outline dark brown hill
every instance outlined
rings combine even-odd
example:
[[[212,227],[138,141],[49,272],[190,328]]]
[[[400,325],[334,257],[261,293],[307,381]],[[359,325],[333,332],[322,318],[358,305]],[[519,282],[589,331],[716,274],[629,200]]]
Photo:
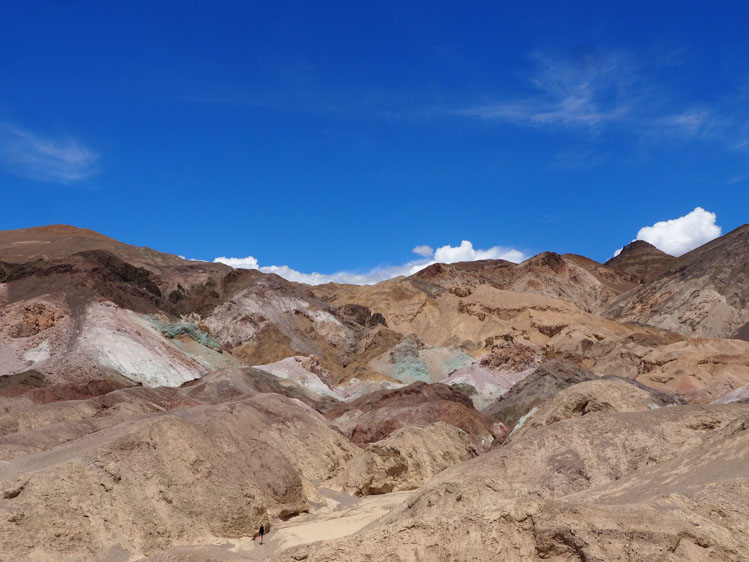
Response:
[[[643,283],[649,282],[671,265],[676,258],[660,250],[651,244],[641,240],[636,240],[624,246],[619,254],[606,262],[605,265],[616,270],[631,274],[641,279]]]
[[[159,252],[148,248],[128,245],[91,230],[68,225],[50,225],[23,229],[0,231],[0,261],[15,263],[24,263],[40,259],[51,260],[69,257],[77,253],[89,250],[105,250],[131,264],[152,269],[165,266],[177,266],[185,263],[185,260],[175,255]]]
[[[448,264],[434,264],[413,275],[411,279],[437,287],[449,290],[459,296],[466,296],[478,285],[484,284],[502,290],[540,294],[569,301],[589,312],[599,310],[616,297],[636,286],[640,280],[629,273],[616,270],[584,257],[573,254],[560,255],[552,252],[543,252],[519,264],[515,264],[504,260],[486,260]]]
[[[532,374],[515,385],[492,404],[483,410],[484,414],[491,418],[501,421],[506,427],[513,428],[518,421],[535,407],[552,398],[562,390],[575,384],[596,379],[595,375],[570,362],[562,360],[552,360],[543,364]]]
[[[307,285],[290,282],[276,275],[253,270],[235,269],[222,264],[184,260],[172,255],[124,244],[92,231],[68,226],[52,226],[0,232],[0,376],[35,370],[42,374],[45,384],[86,384],[91,380],[125,377],[131,382],[177,385],[219,366],[268,364],[294,355],[315,355],[340,379],[377,376],[359,357],[370,360],[401,339],[383,326],[384,319],[363,306],[335,307],[317,298]]]
[[[608,317],[625,322],[644,322],[657,327],[691,335],[710,337],[736,337],[746,333],[749,320],[749,225],[744,225],[674,260],[670,266],[649,283],[613,302],[607,312]]]
[[[438,383],[434,384],[416,382],[406,387],[393,390],[376,391],[348,403],[330,403],[324,415],[335,423],[341,431],[355,443],[361,446],[384,439],[396,430],[406,425],[426,426],[441,421],[459,428],[466,432],[473,447],[478,451],[488,449],[494,439],[492,431],[492,421],[477,411],[468,397],[452,387]]]

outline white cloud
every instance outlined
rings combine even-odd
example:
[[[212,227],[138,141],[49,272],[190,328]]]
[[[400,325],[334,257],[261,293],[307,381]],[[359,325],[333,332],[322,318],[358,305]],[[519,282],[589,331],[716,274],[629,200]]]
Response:
[[[696,207],[693,211],[684,216],[674,219],[656,222],[653,226],[645,226],[638,231],[636,240],[642,240],[650,243],[659,249],[673,256],[680,256],[720,236],[722,232],[722,228],[716,224],[717,215],[700,207]],[[618,255],[622,248],[613,254]]]
[[[213,263],[222,263],[234,268],[259,270],[265,273],[274,273],[290,281],[315,285],[327,283],[362,284],[372,284],[402,275],[411,275],[435,262],[427,260],[414,260],[403,265],[374,268],[362,273],[343,271],[327,274],[315,272],[307,273],[301,272],[286,265],[259,266],[258,260],[252,256],[241,258],[216,257]]]
[[[554,125],[595,127],[605,122],[619,119],[630,111],[628,96],[631,87],[636,78],[631,63],[623,54],[613,54],[602,57],[588,57],[575,61],[552,58],[538,54],[533,57],[539,68],[530,80],[538,91],[536,95],[522,99],[478,106],[462,110],[461,114],[483,118],[536,126]]]
[[[671,128],[676,133],[688,137],[693,137],[698,135],[714,118],[713,112],[706,108],[692,108],[678,114],[666,117],[661,120],[661,124],[666,127]]]
[[[412,248],[412,253],[422,256],[426,258],[431,258],[434,254],[434,250],[431,246],[427,245],[420,245]]]
[[[535,128],[588,130],[595,137],[605,128],[617,127],[642,141],[672,147],[674,142],[711,142],[733,151],[746,151],[749,147],[749,92],[746,87],[722,95],[693,99],[685,105],[683,94],[664,81],[661,70],[664,63],[657,57],[639,55],[630,51],[618,51],[573,58],[535,54],[530,58],[536,65],[528,80],[533,87],[530,94],[498,97],[452,111],[453,114]],[[594,161],[591,154],[583,162]]]
[[[315,272],[309,273],[304,273],[293,269],[288,266],[267,266],[258,268],[265,273],[274,273],[291,281],[316,285],[327,283],[335,283],[365,285],[373,284],[400,276],[408,276],[413,274],[433,263],[422,260],[416,260],[400,266],[380,267],[361,273],[342,271],[329,274],[323,274]]]
[[[75,139],[69,136],[58,138],[43,137],[17,127],[5,124],[0,130],[0,158],[7,170],[17,175],[41,181],[66,184],[84,180],[95,172],[95,165],[98,159],[98,154]]]
[[[460,245],[455,247],[447,245],[441,247],[436,250],[434,254],[434,261],[441,263],[453,263],[463,261],[472,261],[490,259],[504,259],[509,261],[518,262],[526,258],[522,252],[514,249],[497,246],[484,250],[476,250],[470,241],[463,240]]]
[[[296,270],[286,265],[260,266],[257,259],[251,256],[243,258],[217,257],[213,262],[222,263],[235,268],[254,269],[267,273],[274,273],[290,281],[317,285],[327,283],[360,284],[373,284],[400,276],[410,276],[435,263],[453,263],[459,261],[472,261],[486,259],[503,259],[517,263],[527,258],[524,253],[516,249],[497,246],[486,250],[474,249],[471,241],[462,241],[460,246],[453,247],[448,245],[443,246],[434,251],[427,245],[414,247],[414,253],[430,256],[434,253],[434,259],[428,258],[413,260],[401,265],[378,267],[362,272],[341,271],[328,274],[315,272],[307,273]],[[416,252],[417,248],[425,253]]]
[[[242,258],[218,257],[214,259],[214,263],[222,263],[229,266],[234,268],[247,269],[259,269],[259,264],[257,259],[251,256],[246,257]]]

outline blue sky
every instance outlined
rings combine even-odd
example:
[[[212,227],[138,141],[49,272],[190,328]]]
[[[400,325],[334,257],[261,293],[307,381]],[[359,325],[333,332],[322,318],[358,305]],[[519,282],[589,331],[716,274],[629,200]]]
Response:
[[[370,280],[373,267],[381,278],[433,260],[504,256],[518,259],[545,250],[579,253],[603,261],[645,227],[686,216],[683,221],[662,226],[657,241],[679,251],[746,223],[749,207],[749,10],[744,3],[626,3],[524,2],[519,3],[357,2],[1,2],[3,18],[0,48],[0,230],[61,222],[88,227],[123,241],[200,259],[253,257],[261,266],[285,265],[302,272],[358,272]],[[423,248],[420,256],[411,252],[417,245],[439,249],[437,257]],[[708,212],[688,215],[699,206]]]

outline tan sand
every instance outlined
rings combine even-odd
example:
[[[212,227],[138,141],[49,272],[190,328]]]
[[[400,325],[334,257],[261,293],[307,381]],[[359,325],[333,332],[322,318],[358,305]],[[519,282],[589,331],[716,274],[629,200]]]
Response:
[[[201,561],[206,560],[263,560],[271,557],[290,547],[321,541],[335,540],[355,533],[384,515],[411,496],[413,492],[397,492],[359,498],[325,489],[318,490],[324,502],[313,506],[309,513],[298,516],[287,522],[275,525],[265,537],[263,545],[259,545],[259,540],[246,537],[239,539],[228,539],[216,537],[206,537],[189,546],[175,547],[163,553],[156,554],[142,560],[165,562],[175,560]]]

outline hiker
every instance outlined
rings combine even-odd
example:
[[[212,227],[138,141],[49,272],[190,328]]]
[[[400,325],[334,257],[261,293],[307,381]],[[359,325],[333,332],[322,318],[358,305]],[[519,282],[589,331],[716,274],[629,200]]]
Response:
[[[265,532],[265,529],[263,524],[261,524],[259,529],[260,543],[258,544],[262,545]]]

